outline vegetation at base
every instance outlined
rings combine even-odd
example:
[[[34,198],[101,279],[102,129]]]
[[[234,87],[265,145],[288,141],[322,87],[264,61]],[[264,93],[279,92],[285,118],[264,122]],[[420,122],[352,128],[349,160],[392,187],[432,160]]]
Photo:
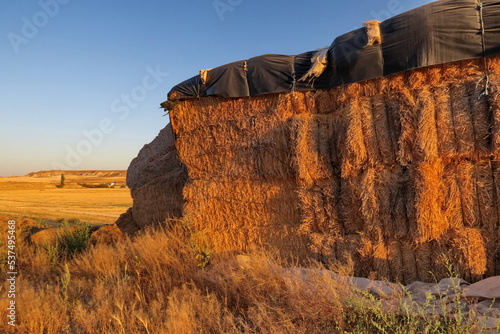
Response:
[[[95,184],[94,184],[79,183],[77,184],[85,188],[113,188],[116,186],[109,183]],[[122,188],[124,188],[123,186]]]
[[[65,221],[61,226],[64,232],[57,237],[54,243],[46,243],[37,250],[40,252],[45,252],[49,259],[49,261],[52,266],[57,265],[60,261],[69,259],[76,254],[84,251],[90,245],[90,226],[84,223],[71,226]]]
[[[28,227],[20,227],[17,288],[18,326],[14,329],[4,322],[0,322],[0,333],[69,333],[73,334],[108,333],[327,333],[470,333],[476,324],[472,319],[425,315],[423,310],[406,309],[401,312],[388,312],[382,305],[383,301],[373,296],[348,290],[344,285],[323,275],[314,276],[303,285],[284,276],[282,270],[287,265],[267,254],[257,253],[248,254],[243,265],[236,256],[212,254],[209,249],[195,244],[203,238],[192,233],[188,224],[177,221],[166,228],[147,229],[133,239],[126,238],[113,244],[89,243],[83,225],[62,237],[55,255],[42,248],[37,248],[23,241],[26,237],[21,231],[30,231]],[[0,317],[5,319],[8,300],[4,297],[0,302]],[[311,268],[322,268],[317,264],[311,263]],[[3,282],[1,287],[4,292],[8,283]],[[338,269],[348,273],[350,267]],[[481,333],[480,329],[474,329],[474,333]]]

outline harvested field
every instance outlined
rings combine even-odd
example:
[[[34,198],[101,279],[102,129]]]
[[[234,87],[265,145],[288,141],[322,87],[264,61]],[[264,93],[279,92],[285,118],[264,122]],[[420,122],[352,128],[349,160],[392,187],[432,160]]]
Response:
[[[86,176],[76,172],[74,176],[65,171],[66,185],[59,189],[55,186],[60,184],[60,170],[54,175],[36,173],[32,176],[0,178],[0,215],[15,217],[26,217],[46,220],[77,219],[84,222],[109,224],[114,223],[117,219],[132,203],[129,189],[125,187],[125,172],[121,170],[120,175],[105,176],[90,175]],[[115,188],[88,188],[77,185],[80,183],[87,184],[116,184]]]

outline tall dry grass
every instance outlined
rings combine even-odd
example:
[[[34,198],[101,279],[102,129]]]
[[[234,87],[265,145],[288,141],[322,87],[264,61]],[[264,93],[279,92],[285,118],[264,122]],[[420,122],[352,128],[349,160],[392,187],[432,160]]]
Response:
[[[224,254],[210,257],[211,251],[196,245],[189,224],[183,221],[169,222],[170,226],[147,230],[133,239],[126,238],[113,244],[97,243],[79,253],[65,254],[54,264],[46,248],[33,246],[28,241],[29,227],[20,229],[19,260],[16,301],[17,305],[18,325],[15,329],[5,322],[7,303],[5,282],[0,288],[0,333],[28,334],[159,333],[415,333],[446,333],[451,331],[466,333],[474,324],[468,322],[460,324],[448,318],[427,317],[417,312],[389,312],[381,306],[388,301],[351,291],[340,281],[320,270],[286,268],[279,260],[260,251],[245,256]],[[342,274],[352,273],[352,266],[338,266],[336,271]],[[322,269],[318,265],[311,263],[311,268]]]

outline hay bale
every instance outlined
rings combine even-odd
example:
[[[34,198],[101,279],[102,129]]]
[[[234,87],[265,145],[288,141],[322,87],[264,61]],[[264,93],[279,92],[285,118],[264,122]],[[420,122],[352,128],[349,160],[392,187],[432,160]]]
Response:
[[[295,186],[293,182],[279,181],[221,180],[193,180],[184,188],[185,208],[185,219],[191,223],[202,243],[206,243],[214,252],[227,252],[249,250],[256,247],[269,249],[287,257],[291,255],[298,257],[304,257],[307,253],[307,238],[299,236],[298,230],[301,224],[297,195],[294,191]]]
[[[211,97],[184,101],[170,113],[180,159],[187,167],[189,181],[184,190],[184,214],[217,252],[246,250],[254,246],[273,246],[289,257],[303,259],[314,257],[322,261],[354,261],[355,274],[408,282],[414,280],[432,280],[447,275],[445,257],[452,259],[457,269],[475,279],[485,274],[500,274],[500,231],[500,172],[500,104],[497,93],[500,82],[500,57],[489,57],[488,62],[491,85],[490,96],[482,95],[484,88],[477,84],[484,76],[483,59],[464,61],[415,70],[323,91],[280,94],[234,99]]]
[[[127,172],[127,184],[130,189],[133,200],[133,206],[117,220],[116,224],[123,233],[133,234],[146,226],[156,224],[170,218],[178,218],[182,216],[184,203],[182,192],[187,180],[187,173],[184,164],[179,160],[173,131],[170,124],[165,127],[151,143],[144,146],[130,165]]]

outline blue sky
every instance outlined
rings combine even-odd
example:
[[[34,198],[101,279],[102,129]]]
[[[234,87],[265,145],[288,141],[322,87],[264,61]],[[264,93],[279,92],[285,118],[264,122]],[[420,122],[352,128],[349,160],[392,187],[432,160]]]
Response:
[[[339,35],[360,27],[362,22],[373,19],[382,20],[431,1],[407,0],[313,1],[215,0],[169,1],[165,0],[100,1],[94,0],[3,0],[0,6],[0,168],[0,176],[21,175],[34,171],[62,168],[75,169],[126,169],[143,145],[150,142],[168,122],[159,106],[172,86],[196,74],[201,70],[267,53],[296,54],[327,46]]]

